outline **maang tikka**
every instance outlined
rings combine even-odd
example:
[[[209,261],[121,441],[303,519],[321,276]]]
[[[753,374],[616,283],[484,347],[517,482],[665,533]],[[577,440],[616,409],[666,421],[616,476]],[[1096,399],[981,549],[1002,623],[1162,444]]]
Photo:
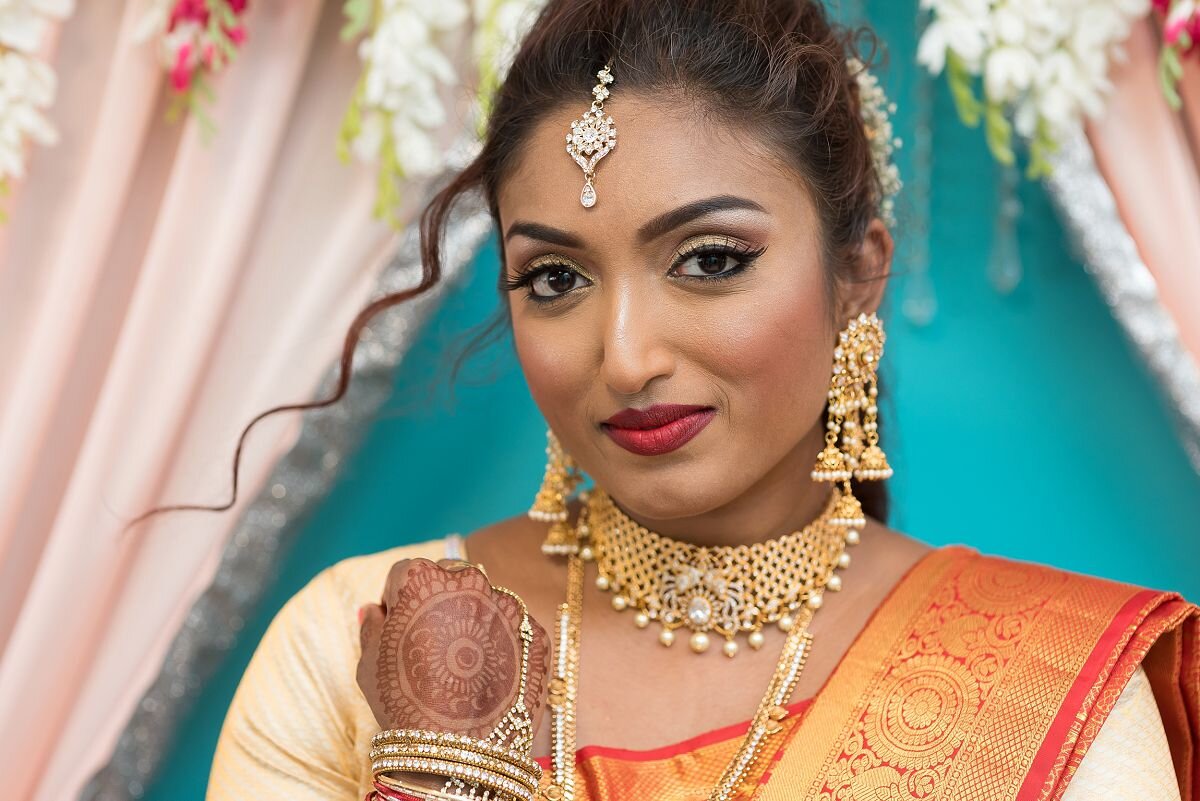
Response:
[[[885,339],[882,323],[875,313],[859,315],[841,332],[834,350],[824,449],[818,455],[811,476],[814,481],[842,482],[843,490],[833,524],[860,528],[866,524],[862,506],[851,490],[851,477],[860,481],[888,479],[893,472],[879,443],[878,428],[878,369]]]
[[[571,123],[571,130],[566,136],[566,150],[584,171],[585,183],[580,196],[582,206],[589,208],[595,205],[597,198],[593,181],[597,162],[615,148],[617,133],[612,117],[604,112],[603,103],[610,93],[608,87],[613,81],[610,62],[597,73],[598,82],[592,91],[594,98],[590,110]]]

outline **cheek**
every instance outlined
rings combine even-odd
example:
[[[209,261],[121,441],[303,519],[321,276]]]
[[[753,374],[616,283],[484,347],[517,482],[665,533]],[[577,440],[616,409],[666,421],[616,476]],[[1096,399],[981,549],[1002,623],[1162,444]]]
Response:
[[[587,348],[578,335],[577,327],[555,324],[554,319],[538,319],[530,315],[522,316],[521,311],[514,307],[512,311],[512,324],[514,343],[522,371],[536,405],[550,424],[558,429],[559,425],[570,413],[569,409],[586,395],[585,390],[594,378],[594,370],[589,367],[587,360]]]
[[[834,333],[830,329],[824,289],[797,282],[797,286],[777,287],[777,291],[750,294],[744,303],[723,309],[714,328],[720,336],[708,346],[714,371],[730,392],[730,420],[739,427],[759,421],[779,431],[799,428],[801,433],[811,426],[824,405],[829,385]]]

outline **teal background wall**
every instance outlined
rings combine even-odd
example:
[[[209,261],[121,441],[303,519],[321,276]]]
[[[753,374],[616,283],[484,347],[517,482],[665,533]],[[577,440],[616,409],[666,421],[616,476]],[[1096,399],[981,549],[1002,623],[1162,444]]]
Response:
[[[988,282],[985,268],[995,212],[997,175],[979,133],[960,126],[941,82],[935,88],[931,269],[940,311],[929,327],[915,328],[893,309],[884,309],[889,335],[882,434],[895,467],[893,526],[934,544],[965,543],[982,550],[1184,593],[1200,601],[1196,520],[1200,520],[1200,482],[1174,436],[1166,405],[1068,245],[1040,185],[1024,183],[1019,191],[1025,210],[1018,227],[1026,278],[1012,295],[999,295]],[[202,799],[216,736],[238,680],[265,626],[284,601],[318,571],[341,558],[456,531],[465,532],[526,509],[543,471],[544,425],[533,407],[507,341],[474,361],[453,388],[447,382],[446,353],[498,308],[493,280],[499,259],[491,243],[476,260],[472,277],[452,293],[397,374],[395,396],[327,500],[305,524],[256,617],[249,619],[236,647],[188,715],[162,774],[170,779],[148,788],[147,798],[164,801]],[[915,2],[871,3],[871,17],[893,55],[882,76],[899,105],[897,132],[909,139],[915,39]],[[893,290],[902,290],[906,265],[899,264]]]

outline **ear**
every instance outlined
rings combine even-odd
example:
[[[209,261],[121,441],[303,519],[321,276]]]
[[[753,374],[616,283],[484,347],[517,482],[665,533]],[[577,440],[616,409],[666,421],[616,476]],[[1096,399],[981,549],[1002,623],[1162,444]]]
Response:
[[[894,241],[887,226],[877,217],[868,226],[857,258],[849,274],[838,282],[839,321],[844,322],[856,317],[860,314],[876,312],[881,304],[894,253]]]

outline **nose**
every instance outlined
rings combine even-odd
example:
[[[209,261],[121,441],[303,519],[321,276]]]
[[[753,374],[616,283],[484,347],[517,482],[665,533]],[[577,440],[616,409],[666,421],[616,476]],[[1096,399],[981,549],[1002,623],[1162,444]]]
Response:
[[[668,316],[663,309],[644,288],[640,292],[634,287],[624,287],[614,293],[606,311],[603,336],[603,355],[600,372],[602,379],[613,392],[627,396],[643,392],[654,379],[668,377],[674,372],[676,360],[666,329]]]

